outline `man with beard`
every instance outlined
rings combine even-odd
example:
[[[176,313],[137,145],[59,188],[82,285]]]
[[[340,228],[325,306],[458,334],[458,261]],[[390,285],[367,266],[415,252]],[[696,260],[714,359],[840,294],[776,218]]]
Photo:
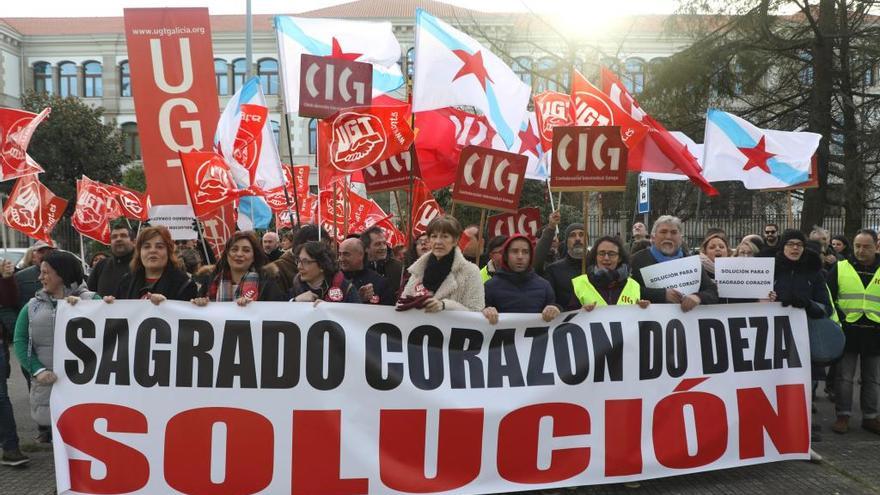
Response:
[[[262,237],[262,246],[264,252],[270,263],[276,261],[284,252],[280,247],[280,240],[278,235],[276,232],[268,231]]]
[[[110,243],[111,256],[99,262],[91,272],[87,282],[89,290],[97,293],[102,296],[113,295],[116,291],[119,282],[123,276],[129,273],[134,247],[131,234],[128,228],[123,225],[117,225],[110,231]]]
[[[395,295],[401,286],[403,268],[402,263],[390,255],[385,234],[381,228],[373,226],[363,232],[360,237],[364,249],[367,254],[368,266],[384,278],[389,289]]]
[[[764,226],[763,235],[763,239],[765,244],[768,248],[772,248],[775,252],[778,244],[779,229],[778,225],[774,223],[768,223]]]
[[[632,276],[642,287],[642,298],[654,303],[667,303],[680,304],[682,311],[688,311],[701,304],[713,304],[718,302],[717,287],[705,270],[701,271],[701,281],[699,290],[696,294],[684,295],[675,289],[648,288],[644,282],[641,272],[642,268],[659,263],[683,258],[685,254],[682,245],[682,239],[681,220],[675,216],[665,215],[656,219],[651,232],[651,247],[634,254],[631,259]]]
[[[564,230],[565,239],[564,252],[561,259],[543,267],[543,275],[550,283],[556,297],[556,303],[564,311],[568,311],[580,309],[581,305],[575,295],[572,283],[572,279],[582,274],[582,261],[585,255],[586,232],[582,223],[572,223]],[[553,236],[546,235],[549,230],[545,230],[536,252],[536,259],[544,258]],[[539,262],[535,264],[536,272],[541,273]]]
[[[364,266],[364,257],[365,253],[361,241],[357,238],[350,238],[345,240],[339,245],[338,256],[338,263],[345,277],[358,291],[358,295],[363,303],[371,304],[392,305],[395,303],[393,292],[389,291],[385,279],[373,270]]]

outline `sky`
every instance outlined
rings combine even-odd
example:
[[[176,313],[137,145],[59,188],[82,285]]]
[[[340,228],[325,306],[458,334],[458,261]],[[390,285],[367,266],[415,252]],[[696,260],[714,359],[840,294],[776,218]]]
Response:
[[[124,7],[176,7],[209,6],[211,14],[245,14],[246,0],[48,0],[30,1],[0,0],[0,17],[85,17],[122,16]],[[650,14],[669,14],[675,9],[676,0],[626,0],[614,2],[607,0],[451,0],[447,2],[477,10],[494,11],[532,11],[544,13],[573,14],[588,16],[600,10],[607,15]],[[257,14],[292,13],[306,11],[347,2],[336,0],[252,0],[252,11]]]

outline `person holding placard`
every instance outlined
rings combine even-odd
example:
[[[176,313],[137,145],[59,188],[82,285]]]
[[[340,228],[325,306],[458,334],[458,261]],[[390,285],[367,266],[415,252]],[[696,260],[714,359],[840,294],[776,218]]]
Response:
[[[603,236],[596,241],[587,256],[587,273],[573,279],[572,284],[575,295],[585,311],[591,311],[598,306],[638,304],[642,308],[647,308],[650,302],[642,298],[642,287],[631,276],[629,257],[621,242],[618,238],[610,236]]]
[[[714,280],[715,268],[715,261],[716,257],[727,257],[732,254],[727,241],[726,236],[721,233],[714,233],[706,236],[701,244],[700,253],[700,258],[703,269],[710,278]]]
[[[782,305],[805,309],[808,317],[813,318],[822,318],[831,315],[831,303],[822,273],[822,260],[817,252],[806,248],[806,237],[802,232],[792,229],[786,229],[780,237],[780,250],[776,256],[774,280],[774,287],[769,296],[770,301],[780,301]]]
[[[667,303],[680,304],[683,311],[688,311],[701,304],[714,304],[718,302],[717,288],[705,270],[701,270],[699,287],[695,293],[684,295],[681,291],[671,288],[650,288],[646,286],[641,269],[660,263],[668,262],[684,258],[684,251],[682,247],[682,237],[681,220],[675,216],[663,215],[654,222],[651,233],[651,248],[636,253],[632,258],[632,276],[642,287],[642,297],[653,303]]]

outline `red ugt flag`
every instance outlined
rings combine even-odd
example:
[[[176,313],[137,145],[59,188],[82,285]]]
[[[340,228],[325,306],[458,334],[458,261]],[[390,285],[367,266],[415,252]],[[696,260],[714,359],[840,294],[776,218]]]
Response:
[[[76,207],[72,219],[72,225],[79,233],[106,245],[110,245],[110,234],[109,223],[112,216],[120,211],[110,191],[101,183],[84,176],[77,183]]]
[[[19,178],[12,190],[3,210],[3,217],[6,224],[32,238],[54,245],[50,236],[51,232],[61,217],[67,206],[67,201],[56,196],[44,185],[39,182],[37,175],[27,175]]]
[[[572,92],[571,96],[575,121],[576,125],[593,126],[619,126],[622,139],[628,149],[632,149],[645,138],[649,130],[644,124],[619,107],[605,94],[589,82],[577,70],[573,70],[572,83]]]
[[[23,176],[45,172],[26,152],[32,136],[36,128],[50,113],[50,108],[44,109],[40,114],[36,114],[21,110],[6,108],[0,108],[0,181],[10,180]]]
[[[182,167],[194,213],[198,217],[206,216],[226,204],[234,201],[239,197],[239,193],[228,166],[220,155],[213,152],[180,152],[180,156]]]
[[[439,204],[433,196],[431,192],[422,180],[416,179],[414,184],[412,202],[412,235],[412,239],[416,239],[426,232],[428,223],[436,217],[442,215],[443,211]]]
[[[574,125],[574,118],[570,96],[562,93],[551,91],[546,91],[533,96],[536,118],[538,126],[538,133],[541,139],[542,150],[548,150],[552,149],[553,128],[559,126],[567,126]]]
[[[286,197],[284,191],[281,186],[264,191],[263,195],[266,202],[273,212],[277,214],[288,209],[287,201],[289,197],[291,205],[291,209],[295,209],[297,198],[300,204],[304,201],[309,191],[309,165],[283,165],[285,182],[285,187],[288,192]]]
[[[107,190],[115,197],[120,210],[120,214],[125,217],[130,219],[142,221],[148,220],[148,214],[151,202],[148,194],[135,191],[119,185],[106,185]]]

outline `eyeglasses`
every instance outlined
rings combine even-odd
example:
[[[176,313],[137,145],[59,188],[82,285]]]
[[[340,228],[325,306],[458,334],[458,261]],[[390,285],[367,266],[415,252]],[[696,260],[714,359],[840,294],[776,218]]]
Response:
[[[318,262],[315,260],[303,258],[299,258],[297,259],[296,260],[296,264],[297,266],[306,265],[310,265]]]
[[[605,258],[614,259],[618,257],[620,253],[613,251],[598,251],[597,253],[597,257],[601,258]]]
[[[774,235],[778,232],[775,230],[766,230],[763,232],[767,235]]]
[[[785,247],[803,249],[805,244],[799,241],[790,241],[785,244]]]

